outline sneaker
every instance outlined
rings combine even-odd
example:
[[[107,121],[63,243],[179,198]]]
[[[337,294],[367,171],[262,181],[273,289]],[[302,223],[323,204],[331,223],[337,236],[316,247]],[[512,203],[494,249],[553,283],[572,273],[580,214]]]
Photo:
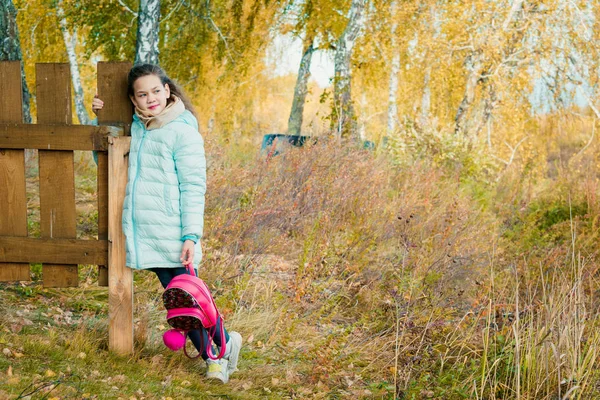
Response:
[[[233,331],[229,333],[229,340],[226,345],[226,351],[223,358],[228,361],[228,375],[232,374],[239,369],[237,367],[240,352],[242,345],[242,336],[237,332]]]
[[[207,367],[206,378],[211,379],[219,379],[222,383],[227,383],[229,379],[228,360],[224,358],[217,360],[213,360],[209,359],[206,361]]]

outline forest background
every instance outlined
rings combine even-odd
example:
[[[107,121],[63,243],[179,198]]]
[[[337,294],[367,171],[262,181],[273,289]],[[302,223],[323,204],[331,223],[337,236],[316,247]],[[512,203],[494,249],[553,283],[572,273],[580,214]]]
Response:
[[[145,272],[135,274],[136,353],[127,359],[108,352],[107,289],[98,287],[95,266],[80,266],[81,286],[75,289],[47,289],[40,285],[41,266],[32,265],[32,283],[3,284],[0,294],[0,398],[209,398],[584,399],[600,397],[598,266],[599,157],[597,123],[599,4],[594,0],[506,0],[453,2],[436,0],[96,0],[2,0],[0,60],[22,60],[25,119],[35,122],[35,62],[69,62],[73,79],[74,115],[81,124],[89,124],[97,61],[156,62],[184,87],[197,108],[208,155],[208,186],[202,276],[209,283],[230,326],[245,337],[240,370],[226,387],[202,380],[203,366],[166,350],[160,340],[165,327],[158,280]],[[75,155],[79,238],[97,236],[95,164],[84,152]],[[261,150],[262,136],[273,132],[318,137],[318,142],[268,158]],[[28,156],[29,236],[39,235],[39,204],[36,154]],[[330,59],[335,71],[326,88],[309,77],[314,56]],[[295,47],[300,61],[297,72],[277,75]],[[279,43],[297,43],[275,52]]]

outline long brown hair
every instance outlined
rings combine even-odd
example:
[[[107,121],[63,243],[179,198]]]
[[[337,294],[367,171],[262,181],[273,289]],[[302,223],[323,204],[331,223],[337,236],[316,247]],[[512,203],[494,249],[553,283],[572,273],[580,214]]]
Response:
[[[151,64],[137,64],[128,72],[128,95],[133,97],[134,93],[133,85],[135,81],[143,76],[154,75],[158,77],[163,85],[168,84],[171,93],[181,99],[186,109],[189,110],[196,118],[196,112],[191,102],[181,87],[174,81],[168,77],[164,71],[159,66]]]

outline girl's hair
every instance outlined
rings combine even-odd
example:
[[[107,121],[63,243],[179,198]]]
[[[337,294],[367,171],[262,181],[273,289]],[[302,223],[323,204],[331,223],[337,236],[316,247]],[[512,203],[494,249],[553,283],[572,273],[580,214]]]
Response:
[[[180,98],[186,109],[190,111],[195,117],[196,115],[193,105],[181,87],[168,77],[164,71],[159,66],[151,64],[137,64],[128,72],[128,95],[133,97],[134,93],[133,85],[135,81],[143,76],[152,75],[158,76],[163,85],[168,84],[170,89],[170,93]]]

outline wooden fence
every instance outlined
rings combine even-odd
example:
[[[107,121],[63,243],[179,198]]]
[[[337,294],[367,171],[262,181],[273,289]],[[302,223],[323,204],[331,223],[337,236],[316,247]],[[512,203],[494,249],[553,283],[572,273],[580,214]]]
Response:
[[[37,124],[23,124],[20,62],[0,62],[0,171],[0,281],[30,281],[30,263],[42,263],[42,280],[45,287],[78,287],[78,264],[99,265],[99,285],[109,287],[109,347],[118,353],[131,353],[133,349],[133,279],[131,270],[125,267],[125,244],[121,226],[121,214],[127,176],[127,158],[130,140],[127,136],[132,116],[132,107],[126,93],[126,77],[131,65],[127,63],[98,63],[97,80],[98,94],[106,103],[98,119],[101,126],[72,125],[71,75],[68,64],[37,64],[35,92],[37,109]],[[97,186],[98,220],[98,240],[80,240],[76,238],[76,217],[74,163],[74,150],[98,151]],[[28,237],[25,149],[37,149],[39,158],[40,238]],[[113,144],[109,145],[108,136],[114,137]]]

